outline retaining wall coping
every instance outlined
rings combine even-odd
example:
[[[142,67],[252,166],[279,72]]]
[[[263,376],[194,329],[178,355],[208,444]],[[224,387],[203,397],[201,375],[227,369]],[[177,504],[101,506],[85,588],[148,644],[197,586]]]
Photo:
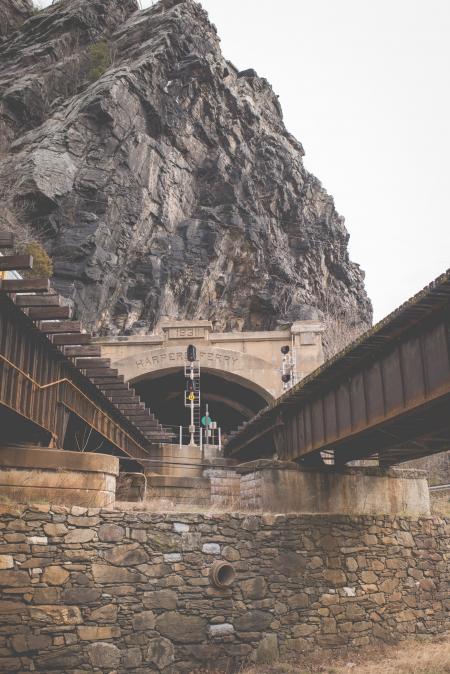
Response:
[[[331,522],[353,524],[368,523],[377,524],[378,522],[391,524],[397,522],[400,527],[402,522],[408,524],[412,522],[422,523],[439,524],[445,523],[450,525],[450,517],[438,515],[396,515],[382,514],[372,515],[368,514],[356,515],[348,514],[300,513],[296,512],[288,513],[271,513],[239,511],[193,513],[188,511],[184,512],[150,512],[144,509],[140,510],[120,508],[91,508],[75,506],[65,506],[37,503],[26,504],[10,503],[0,503],[0,517],[23,518],[29,513],[55,514],[80,516],[84,515],[91,516],[97,515],[104,516],[109,519],[125,519],[129,521],[156,522],[187,522],[198,523],[212,521],[222,522],[231,519],[241,521],[251,518],[258,520],[264,525],[271,526],[276,522],[299,520],[307,522]]]

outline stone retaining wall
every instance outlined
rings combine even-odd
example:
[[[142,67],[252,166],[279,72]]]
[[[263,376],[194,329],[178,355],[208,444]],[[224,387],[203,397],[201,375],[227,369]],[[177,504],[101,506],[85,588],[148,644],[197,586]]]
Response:
[[[367,516],[244,515],[240,514],[202,515],[156,514],[38,505],[30,508],[0,506],[0,672],[38,672],[68,674],[138,674],[191,672],[200,666],[237,667],[247,659],[287,658],[317,646],[328,648],[341,646],[362,647],[377,639],[386,640],[418,634],[438,634],[450,629],[450,520],[429,517],[419,519]],[[238,577],[230,590],[218,590],[211,586],[207,573],[214,559],[226,559],[234,565]]]

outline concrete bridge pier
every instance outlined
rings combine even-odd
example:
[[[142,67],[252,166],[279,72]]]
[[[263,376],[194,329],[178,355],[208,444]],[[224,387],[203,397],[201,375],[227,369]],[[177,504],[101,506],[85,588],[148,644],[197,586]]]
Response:
[[[200,448],[174,445],[163,445],[154,454],[155,461],[145,473],[146,483],[145,499],[159,505],[163,511],[164,506],[214,508],[218,506],[236,510],[285,514],[289,513],[369,515],[394,515],[425,516],[430,514],[430,502],[426,471],[360,466],[337,467],[333,466],[307,467],[293,462],[262,459],[237,465],[234,460],[203,456]]]

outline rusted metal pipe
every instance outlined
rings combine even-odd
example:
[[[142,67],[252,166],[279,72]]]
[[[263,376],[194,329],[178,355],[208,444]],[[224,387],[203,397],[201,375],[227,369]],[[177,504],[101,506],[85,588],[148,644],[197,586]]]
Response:
[[[211,566],[209,572],[209,577],[212,584],[217,588],[222,589],[230,587],[234,581],[236,576],[236,572],[234,568],[230,563],[220,560],[216,560]]]

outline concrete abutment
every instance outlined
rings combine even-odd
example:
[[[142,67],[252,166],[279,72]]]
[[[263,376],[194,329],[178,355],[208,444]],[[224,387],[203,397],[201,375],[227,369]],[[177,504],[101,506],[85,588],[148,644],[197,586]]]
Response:
[[[215,449],[202,448],[191,446],[163,445],[156,449],[145,475],[146,487],[145,495],[131,481],[127,499],[127,489],[121,489],[121,500],[146,500],[161,504],[162,510],[165,502],[177,507],[197,504],[206,508],[224,507],[253,512],[335,514],[362,515],[366,514],[415,515],[430,515],[430,497],[425,471],[408,469],[359,466],[348,466],[338,467],[327,465],[312,468],[293,462],[286,462],[270,459],[261,459],[240,464],[231,459],[214,456]]]
[[[301,513],[366,515],[384,514],[395,515],[430,515],[430,501],[428,485],[425,471],[395,468],[388,469],[361,466],[336,468],[332,466],[324,466],[320,468],[308,468],[292,462],[284,462],[268,460],[258,460],[237,466],[236,471],[241,475],[240,488],[240,506],[245,510],[279,513],[297,512]]]

